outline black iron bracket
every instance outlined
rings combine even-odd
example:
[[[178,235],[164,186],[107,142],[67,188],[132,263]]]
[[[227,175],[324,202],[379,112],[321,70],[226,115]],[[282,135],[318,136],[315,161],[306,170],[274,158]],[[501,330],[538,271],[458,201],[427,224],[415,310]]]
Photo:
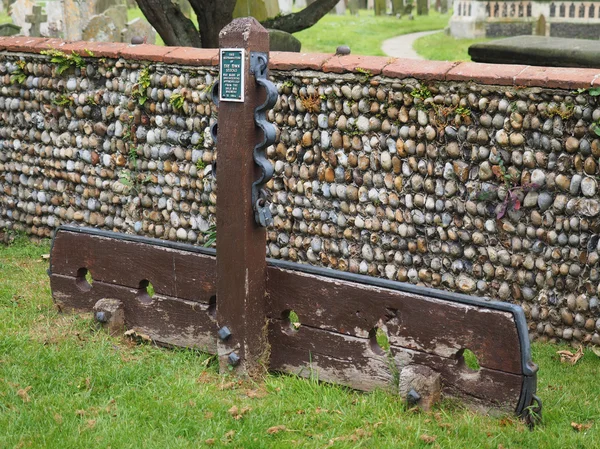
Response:
[[[273,221],[269,206],[269,193],[264,187],[267,182],[272,178],[274,170],[273,166],[266,156],[265,153],[266,148],[274,143],[276,138],[276,130],[274,126],[266,120],[266,112],[274,106],[278,97],[276,86],[268,79],[268,54],[261,52],[251,52],[250,57],[250,71],[255,77],[257,84],[266,89],[266,99],[264,103],[256,108],[254,112],[254,118],[256,125],[263,131],[263,139],[254,147],[253,154],[255,164],[260,168],[260,176],[252,185],[252,202],[255,220],[258,226],[265,227],[270,225]]]

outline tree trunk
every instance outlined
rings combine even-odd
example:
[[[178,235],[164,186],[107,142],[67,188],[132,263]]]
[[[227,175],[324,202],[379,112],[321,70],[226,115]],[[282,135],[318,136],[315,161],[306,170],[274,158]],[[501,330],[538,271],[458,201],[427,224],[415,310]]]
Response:
[[[237,0],[190,0],[190,3],[197,16],[199,28],[202,38],[202,46],[205,48],[219,48],[219,32],[228,24],[233,20],[233,11]]]
[[[184,16],[178,5],[168,0],[136,0],[138,5],[146,18],[159,34],[167,46],[178,46],[201,47],[202,43],[199,34],[192,21]]]
[[[299,12],[276,17],[262,22],[261,23],[265,28],[278,29],[290,33],[301,31],[314,25],[325,15],[335,7],[339,0],[317,0]]]

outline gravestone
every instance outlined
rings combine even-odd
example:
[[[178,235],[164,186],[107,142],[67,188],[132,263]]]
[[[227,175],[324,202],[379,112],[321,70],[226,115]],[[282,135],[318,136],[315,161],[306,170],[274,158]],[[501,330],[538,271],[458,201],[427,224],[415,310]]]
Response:
[[[105,10],[103,14],[110,18],[113,22],[117,30],[122,31],[126,27],[127,23],[127,7],[124,5],[117,5]]]
[[[121,31],[107,15],[101,14],[103,15],[97,15],[92,17],[82,32],[82,40],[96,42],[121,42]]]
[[[307,1],[305,0],[294,0],[294,7],[298,9],[302,9],[306,7],[307,5]]]
[[[101,14],[103,13],[110,8],[114,7],[115,6],[124,5],[126,8],[125,2],[122,0],[97,0],[94,10],[96,14]]]
[[[375,0],[374,5],[374,13],[376,16],[385,15],[386,11],[386,0]]]
[[[288,14],[292,13],[293,9],[293,0],[278,0],[278,3],[281,14]]]
[[[495,40],[471,45],[468,51],[473,61],[478,62],[505,64],[519,64],[539,66],[560,67],[598,68],[598,62],[600,58],[600,50],[597,40],[562,38],[527,35],[513,37]]]
[[[36,0],[16,0],[12,5],[10,9],[10,13],[12,20],[13,24],[17,25],[23,30],[24,34],[28,34],[26,30],[29,30],[30,26],[26,18],[27,15],[31,14],[33,8],[36,4]]]
[[[349,0],[348,3],[348,9],[350,10],[350,14],[353,15],[358,15],[359,7],[359,0]]]
[[[41,24],[47,20],[47,15],[43,14],[43,7],[36,5],[32,9],[32,13],[26,16],[26,19],[30,25],[29,36],[36,37],[41,37],[41,32],[40,28]]]
[[[448,6],[449,0],[442,0],[441,3],[440,8],[440,12],[441,14],[445,14],[448,13],[449,5]]]
[[[296,37],[289,33],[279,30],[273,29],[269,29],[270,51],[278,51],[295,52],[299,52],[301,48],[301,43]]]
[[[140,37],[145,40],[147,44],[155,44],[156,40],[156,32],[152,26],[145,20],[141,18],[137,18],[126,24],[126,28],[122,30],[121,41],[125,43],[131,43],[131,39],[134,37]]]
[[[543,14],[541,14],[536,23],[536,25],[535,34],[539,36],[546,36],[546,20]]]
[[[336,5],[334,9],[335,14],[338,15],[345,15],[346,13],[346,4],[344,0],[340,0]]]
[[[428,15],[429,10],[428,5],[428,0],[417,0],[417,15]]]
[[[64,22],[63,35],[64,39],[69,40],[82,40],[83,36],[83,31],[87,26],[90,20],[95,14],[95,9],[97,0],[63,0],[63,24]]]
[[[403,12],[403,0],[392,0],[392,13],[395,15],[404,13]]]
[[[235,6],[233,13],[234,18],[251,16],[260,21],[266,20],[268,18],[277,16],[279,12],[278,0],[238,0]]]
[[[178,3],[181,10],[184,15],[189,18],[191,16],[192,10],[191,5],[188,0],[178,0]]]
[[[0,24],[0,36],[6,37],[7,36],[12,36],[20,34],[21,28],[11,23],[6,23],[4,24]]]

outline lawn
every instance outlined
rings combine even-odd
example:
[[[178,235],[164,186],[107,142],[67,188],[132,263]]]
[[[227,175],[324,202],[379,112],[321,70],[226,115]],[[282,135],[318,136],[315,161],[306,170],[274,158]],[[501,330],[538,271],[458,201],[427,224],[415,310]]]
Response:
[[[310,28],[294,34],[302,43],[302,52],[311,52],[332,53],[340,45],[349,45],[353,54],[385,56],[381,49],[381,45],[383,41],[395,36],[416,32],[440,29],[446,27],[450,18],[449,14],[442,15],[431,10],[428,16],[415,16],[413,21],[404,16],[401,20],[391,16],[374,16],[371,11],[361,10],[359,16],[347,16],[326,15],[317,24]]]
[[[541,365],[538,392],[544,402],[544,423],[531,431],[511,416],[489,417],[475,414],[454,401],[446,400],[430,414],[407,409],[395,395],[384,391],[366,394],[288,375],[269,374],[262,382],[239,381],[229,376],[219,374],[213,358],[196,351],[167,349],[109,336],[97,330],[89,316],[61,314],[53,308],[46,272],[49,263],[41,256],[49,252],[49,244],[34,245],[21,238],[10,246],[0,245],[0,414],[0,448],[187,448],[210,447],[257,448],[301,447],[312,448],[506,448],[592,448],[600,446],[600,403],[597,399],[600,392],[597,376],[600,360],[591,350],[574,366],[559,363],[556,351],[563,347],[546,344],[533,345],[534,360]]]
[[[490,38],[466,39],[458,39],[447,35],[442,32],[421,37],[415,41],[413,48],[419,55],[428,60],[457,61],[471,61],[468,51],[469,46],[475,43],[493,40]]]

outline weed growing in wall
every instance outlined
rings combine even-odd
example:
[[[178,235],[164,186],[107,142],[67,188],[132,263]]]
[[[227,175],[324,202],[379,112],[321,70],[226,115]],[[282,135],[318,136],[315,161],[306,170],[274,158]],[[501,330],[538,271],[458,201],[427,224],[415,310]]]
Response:
[[[26,80],[27,76],[25,72],[26,67],[26,63],[24,60],[20,60],[15,63],[17,67],[13,72],[10,78],[11,85],[12,84],[21,84]]]
[[[363,79],[360,81],[364,83],[368,81],[373,75],[373,74],[370,70],[359,67],[356,67],[355,70],[358,73],[364,75]]]
[[[180,93],[173,93],[169,99],[169,103],[175,110],[179,110],[182,109],[184,104],[185,100],[184,96]]]
[[[147,94],[147,90],[150,86],[150,75],[148,67],[143,67],[140,71],[139,77],[137,83],[133,86],[131,94],[133,99],[137,101],[140,106],[144,105],[148,99]]]
[[[64,94],[59,94],[61,95],[56,96],[53,102],[55,105],[65,107],[69,107],[73,105],[74,104],[74,100],[73,98],[69,96]]]
[[[64,72],[70,68],[83,68],[86,64],[84,58],[72,51],[71,54],[67,54],[59,50],[54,49],[50,49],[39,52],[43,55],[50,56],[51,62],[57,64],[57,72],[60,76]],[[88,50],[85,50],[89,56],[93,56],[92,52]]]
[[[418,98],[422,100],[433,97],[431,91],[425,86],[421,86],[423,87],[413,89],[410,94],[413,98]]]

